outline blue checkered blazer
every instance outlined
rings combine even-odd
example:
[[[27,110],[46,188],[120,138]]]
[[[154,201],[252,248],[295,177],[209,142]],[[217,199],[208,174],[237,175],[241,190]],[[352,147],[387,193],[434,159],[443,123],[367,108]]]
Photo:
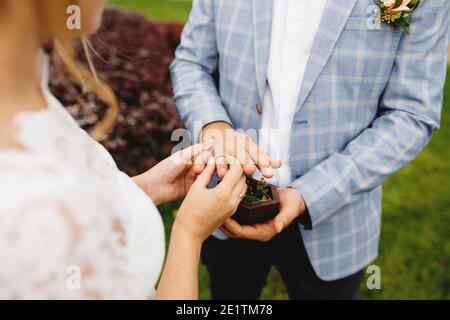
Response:
[[[439,126],[446,66],[450,9],[450,0],[425,0],[411,17],[411,34],[407,35],[394,25],[383,24],[378,28],[369,27],[373,8],[373,0],[328,0],[308,64],[293,123],[289,124],[292,128],[291,151],[293,176],[297,178],[293,185],[303,196],[308,207],[312,222],[312,230],[300,229],[311,262],[318,276],[325,280],[335,280],[359,271],[376,258],[380,234],[381,214],[381,184],[390,176],[416,157],[429,141],[432,134]],[[191,14],[171,69],[176,103],[186,125],[196,137],[201,126],[216,121],[224,121],[244,130],[261,128],[261,117],[254,107],[262,101],[267,81],[267,69],[271,28],[272,0],[194,0]],[[214,80],[216,72],[219,76],[218,91]]]

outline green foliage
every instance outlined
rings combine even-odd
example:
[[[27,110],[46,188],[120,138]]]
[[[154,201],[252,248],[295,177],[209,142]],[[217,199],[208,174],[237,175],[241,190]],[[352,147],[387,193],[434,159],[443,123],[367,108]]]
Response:
[[[449,76],[444,92],[445,98],[441,128],[434,136],[429,146],[420,156],[385,183],[383,191],[383,222],[379,258],[373,263],[381,267],[382,286],[380,290],[368,290],[363,281],[358,298],[363,299],[450,299],[450,274],[449,270],[450,256],[450,106],[450,78]],[[150,16],[159,20],[186,20],[190,7],[189,1],[164,0],[113,0],[113,4],[119,4],[132,9],[142,10]],[[262,294],[262,299],[284,299],[288,297],[280,276],[274,267],[269,276]],[[200,298],[210,299],[209,280],[206,268],[202,265],[200,269]],[[178,204],[171,204],[162,208],[167,234],[173,221],[173,216]]]
[[[248,187],[245,195],[242,201],[246,204],[255,204],[267,201],[272,200],[271,193],[271,189],[267,182],[263,179],[260,181],[254,181],[247,179],[247,185]]]

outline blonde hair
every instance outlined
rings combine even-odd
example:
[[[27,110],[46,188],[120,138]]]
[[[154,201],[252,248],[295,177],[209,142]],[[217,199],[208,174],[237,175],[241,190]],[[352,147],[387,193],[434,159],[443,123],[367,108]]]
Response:
[[[81,38],[83,48],[90,71],[90,72],[84,68],[79,66],[75,61],[73,53],[73,49],[59,40],[54,38],[54,46],[59,56],[63,62],[69,74],[78,85],[82,88],[83,94],[87,92],[92,92],[101,100],[106,103],[109,109],[106,115],[89,132],[92,137],[97,140],[100,140],[106,136],[113,128],[117,121],[119,113],[119,101],[111,88],[99,78],[96,72],[90,51],[91,46],[86,37]],[[77,102],[87,111],[89,112],[86,102],[82,96],[78,94],[78,91],[74,90],[75,92]]]

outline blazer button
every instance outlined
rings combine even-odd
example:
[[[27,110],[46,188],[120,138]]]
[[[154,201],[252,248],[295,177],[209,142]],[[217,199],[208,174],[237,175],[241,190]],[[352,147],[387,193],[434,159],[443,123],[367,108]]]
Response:
[[[261,104],[262,103],[258,103],[256,106],[256,110],[259,115],[262,115],[263,109],[263,108]]]

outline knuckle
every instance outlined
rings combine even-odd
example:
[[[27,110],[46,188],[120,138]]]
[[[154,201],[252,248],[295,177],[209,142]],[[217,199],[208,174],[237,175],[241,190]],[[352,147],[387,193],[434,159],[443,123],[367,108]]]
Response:
[[[244,237],[243,233],[239,230],[232,230],[233,235],[234,233],[235,238],[244,238]]]
[[[227,199],[225,205],[227,209],[227,210],[229,213],[230,214],[234,213],[237,206],[236,202],[231,199]]]
[[[256,147],[254,146],[256,146],[251,138],[247,136],[245,140],[245,145],[247,150],[248,149],[250,151]]]
[[[237,137],[238,141],[242,144],[246,146],[248,146],[250,141],[250,139],[247,135],[240,133],[239,134]]]
[[[224,202],[226,203],[227,199],[227,196],[223,193],[218,193],[216,196],[219,201]]]
[[[228,209],[233,210],[235,209],[236,205],[236,201],[234,201],[230,196],[226,201],[226,205]]]
[[[260,156],[259,161],[260,166],[266,167],[270,166],[270,162],[265,158]]]
[[[213,197],[211,198],[215,200],[213,201],[219,202],[221,204],[223,201],[223,196],[222,192],[219,192],[219,184],[215,189],[211,190],[212,192],[211,196]]]
[[[236,173],[236,174],[241,175],[243,173],[243,169],[242,165],[236,164],[234,165],[234,169]]]

